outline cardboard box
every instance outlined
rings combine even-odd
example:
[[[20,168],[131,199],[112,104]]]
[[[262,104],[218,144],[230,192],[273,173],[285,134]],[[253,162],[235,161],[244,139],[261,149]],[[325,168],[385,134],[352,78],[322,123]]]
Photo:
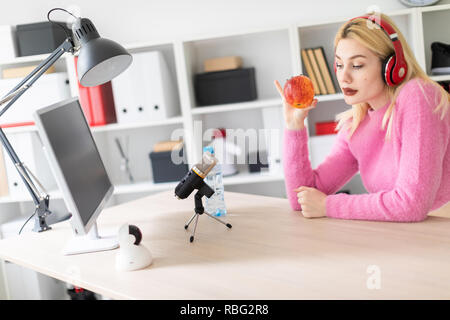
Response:
[[[4,69],[2,71],[2,76],[4,79],[19,78],[24,78],[30,74],[37,66],[37,65],[32,66],[20,67]],[[55,71],[55,66],[51,66],[44,74],[48,74],[56,72]]]
[[[171,151],[175,149],[179,149],[182,148],[183,144],[183,141],[181,140],[177,140],[179,141],[163,141],[159,142],[154,145],[153,150],[155,152],[160,152]]]
[[[0,145],[0,197],[4,197],[9,195],[8,181],[7,177],[5,164],[4,160],[11,160],[9,159],[4,159],[3,154],[3,145]]]
[[[204,61],[204,72],[209,72],[220,71],[237,69],[242,67],[242,61],[241,57],[237,56],[227,56],[229,57],[224,57],[209,59]]]

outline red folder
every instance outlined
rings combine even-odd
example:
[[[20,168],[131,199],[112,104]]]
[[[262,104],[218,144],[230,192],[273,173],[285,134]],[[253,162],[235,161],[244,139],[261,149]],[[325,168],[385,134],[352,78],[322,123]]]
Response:
[[[316,135],[320,135],[337,134],[337,133],[335,130],[337,123],[338,122],[331,121],[329,122],[317,122],[316,125]]]
[[[104,84],[99,86],[89,88],[91,107],[92,119],[92,126],[98,126],[117,122],[115,107],[111,82],[108,82]]]
[[[83,87],[78,80],[79,95],[79,100],[83,111],[90,126],[99,126],[111,123],[116,123],[117,120],[111,82],[108,82],[102,85],[91,87]],[[76,68],[77,58],[76,56],[75,61],[75,70]],[[76,78],[78,79],[78,73]]]

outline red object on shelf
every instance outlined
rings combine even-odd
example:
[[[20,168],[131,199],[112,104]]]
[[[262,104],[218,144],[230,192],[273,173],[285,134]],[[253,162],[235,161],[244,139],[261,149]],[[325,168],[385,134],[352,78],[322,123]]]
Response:
[[[115,107],[111,82],[108,82],[104,84],[99,86],[88,88],[90,89],[90,93],[91,109],[93,121],[92,126],[98,126],[117,122]]]
[[[81,86],[81,85],[78,80],[79,96],[79,101],[86,118],[89,125],[92,125],[93,121],[90,99],[89,88]]]
[[[95,87],[83,87],[78,80],[79,96],[79,100],[86,118],[90,126],[99,126],[117,122],[114,100],[111,82],[106,83]],[[78,56],[75,59],[75,70],[76,67]]]
[[[217,128],[219,129],[215,129],[212,135],[213,138],[223,138],[221,137],[225,138],[226,136],[226,129],[222,128]]]
[[[328,122],[320,122],[316,123],[316,135],[321,135],[336,134],[337,132],[335,130],[337,123],[338,122],[332,121]]]
[[[22,122],[20,123],[4,124],[0,125],[1,128],[7,128],[23,126],[30,126],[36,124],[33,122]]]

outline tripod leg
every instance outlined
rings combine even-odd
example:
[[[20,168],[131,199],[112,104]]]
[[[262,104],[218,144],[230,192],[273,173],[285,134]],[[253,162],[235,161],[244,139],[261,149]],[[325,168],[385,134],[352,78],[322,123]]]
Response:
[[[194,240],[194,237],[196,230],[197,227],[199,214],[196,214],[196,217],[194,229],[193,233],[190,238],[190,239],[191,244]]]
[[[195,212],[194,215],[193,215],[185,226],[185,229],[187,229],[194,218],[197,214]]]
[[[218,221],[223,224],[229,228],[232,228],[232,225],[223,221],[216,217],[212,215],[205,211],[204,213],[210,217]]]

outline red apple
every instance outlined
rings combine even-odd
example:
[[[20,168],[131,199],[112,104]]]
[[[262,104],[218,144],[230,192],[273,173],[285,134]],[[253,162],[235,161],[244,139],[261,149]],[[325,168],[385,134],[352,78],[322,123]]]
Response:
[[[300,76],[295,76],[286,81],[284,88],[284,95],[287,103],[297,108],[306,108],[310,106],[313,100],[314,96],[314,90],[313,85],[311,81],[308,77],[303,75],[298,75]]]

